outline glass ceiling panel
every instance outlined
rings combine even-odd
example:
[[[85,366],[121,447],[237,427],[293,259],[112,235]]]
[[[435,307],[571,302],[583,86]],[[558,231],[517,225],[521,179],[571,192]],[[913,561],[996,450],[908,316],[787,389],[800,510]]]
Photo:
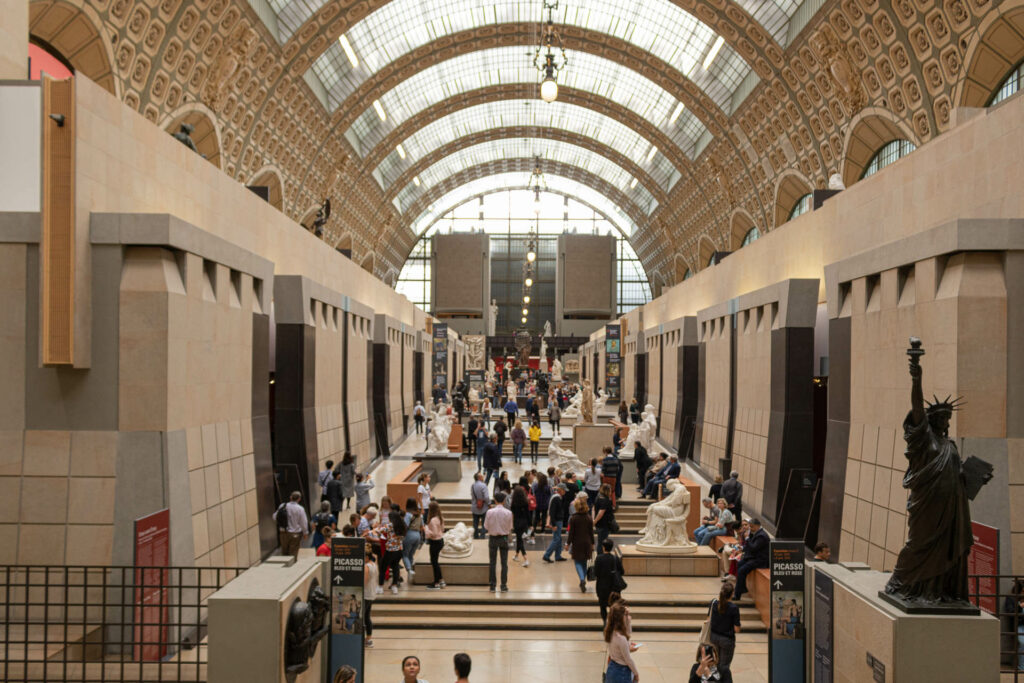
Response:
[[[567,130],[595,140],[612,148],[641,165],[665,191],[670,190],[681,174],[663,153],[657,152],[647,161],[652,149],[652,142],[629,127],[604,114],[578,105],[563,102],[545,103],[536,99],[516,99],[491,102],[462,109],[445,116],[420,129],[401,143],[404,159],[397,149],[392,149],[374,171],[374,176],[384,189],[390,187],[406,169],[410,168],[427,154],[449,142],[477,132],[502,127],[543,127]]]
[[[802,3],[796,0],[736,0],[737,4],[750,14],[783,48],[787,47],[787,34],[789,21]]]
[[[379,102],[386,117],[384,121],[374,106],[368,107],[344,134],[360,155],[364,156],[392,130],[419,112],[440,101],[461,93],[491,85],[537,83],[537,72],[521,46],[511,46],[466,53],[430,67],[403,81],[380,97]],[[638,73],[605,58],[585,53],[573,53],[571,65],[560,79],[560,85],[566,85],[605,97],[645,118],[671,137],[682,150],[691,149],[707,128],[686,109],[671,123],[678,102],[670,93]]]
[[[616,187],[628,196],[648,215],[657,206],[657,202],[646,187],[634,181],[634,177],[622,167],[596,153],[579,146],[559,141],[521,138],[513,138],[486,142],[462,149],[438,161],[419,174],[420,184],[410,183],[399,192],[395,200],[397,208],[404,213],[418,198],[432,187],[464,169],[500,159],[531,159],[537,156],[546,159],[561,162],[590,172]]]
[[[538,0],[392,0],[352,27],[344,36],[354,55],[348,55],[340,42],[334,41],[313,66],[328,93],[334,108],[380,69],[400,57],[443,36],[482,26],[502,23],[539,22],[544,18]],[[695,81],[717,104],[729,113],[731,94],[750,68],[731,47],[722,47],[708,71],[702,65],[718,37],[713,29],[668,0],[576,0],[561,5],[555,17],[555,24],[575,26],[614,36],[653,54]],[[746,0],[751,3],[777,7],[767,0]],[[574,59],[574,52],[569,55],[571,70]],[[793,0],[775,0],[787,5]],[[770,33],[777,29],[765,27]]]
[[[529,186],[530,172],[512,172],[497,174],[473,180],[450,191],[435,201],[420,214],[410,225],[413,232],[418,235],[430,227],[443,215],[469,198],[482,194],[494,192],[508,188],[525,187]],[[555,192],[559,192],[591,205],[611,221],[622,234],[628,237],[635,231],[636,227],[631,218],[612,201],[592,188],[578,181],[557,175],[545,174],[544,179],[548,189]]]

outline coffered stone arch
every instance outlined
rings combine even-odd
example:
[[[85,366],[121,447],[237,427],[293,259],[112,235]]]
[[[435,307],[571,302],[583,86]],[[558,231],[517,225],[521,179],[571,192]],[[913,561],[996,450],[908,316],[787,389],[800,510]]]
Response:
[[[764,78],[781,69],[785,61],[784,50],[736,0],[671,0],[673,4],[690,13],[716,32]],[[388,0],[330,0],[317,10],[288,40],[282,48],[283,57],[288,63],[288,70],[296,77],[300,77],[326,48],[343,34],[378,8],[386,4]],[[533,25],[537,32],[538,22]]]
[[[31,37],[43,44],[51,46],[73,67],[76,73],[85,76],[116,96],[120,98],[120,80],[113,70],[114,58],[110,37],[102,30],[103,22],[93,9],[87,5],[77,6],[64,0],[37,0],[29,3],[29,32]]]
[[[254,186],[267,186],[269,189],[269,203],[280,211],[283,211],[283,187],[280,170],[276,166],[268,165],[257,171],[247,183],[247,185]]]
[[[841,172],[844,184],[848,187],[860,180],[868,164],[879,149],[888,142],[899,139],[906,139],[919,146],[920,142],[913,130],[901,119],[890,111],[880,107],[873,107],[864,110],[851,121],[843,146],[844,154]]]
[[[332,115],[332,122],[343,132],[385,92],[417,73],[461,55],[501,47],[523,47],[524,53],[537,44],[537,24],[533,23],[501,25],[459,32],[425,45],[381,68],[342,103]],[[609,59],[652,81],[684,104],[714,136],[728,135],[729,119],[724,111],[690,79],[670,64],[614,36],[584,29],[562,26],[560,32],[566,50],[582,52]]]
[[[705,269],[709,264],[712,257],[719,249],[710,236],[704,234],[699,237],[697,247],[698,271]]]
[[[420,159],[412,166],[404,171],[390,187],[385,189],[385,197],[389,201],[416,176],[438,161],[460,150],[488,141],[519,138],[532,138],[562,141],[594,152],[623,168],[639,180],[639,184],[645,187],[660,204],[666,202],[666,193],[654,179],[635,161],[626,157],[612,148],[588,137],[557,128],[517,127],[501,127],[482,131],[453,140]]]
[[[165,117],[161,125],[170,135],[177,132],[182,124],[191,124],[194,128],[191,137],[199,152],[208,161],[221,169],[222,147],[221,136],[215,113],[200,102],[190,102],[183,105]]]
[[[536,163],[534,159],[501,159],[467,168],[447,178],[443,181],[427,189],[405,212],[403,224],[400,229],[408,228],[437,200],[450,191],[475,179],[508,172],[532,172]],[[542,173],[568,178],[583,183],[608,199],[624,212],[638,228],[646,224],[647,218],[642,209],[620,190],[594,174],[577,167],[542,158],[540,165]]]
[[[681,254],[676,254],[674,258],[674,281],[676,285],[684,281],[687,277],[687,273],[691,273],[695,272],[685,257]]]
[[[369,273],[374,274],[375,262],[375,255],[373,251],[369,251],[369,252],[365,254],[360,263],[360,267]]]
[[[774,228],[787,222],[796,203],[800,198],[813,191],[810,181],[797,170],[789,170],[780,175],[775,184],[775,195]]]
[[[964,56],[965,74],[953,96],[957,106],[976,107],[986,106],[1011,69],[1024,60],[1024,0],[1002,4],[999,13],[987,18],[972,37]]]
[[[757,227],[753,218],[744,208],[737,208],[732,213],[730,221],[730,234],[729,251],[736,251],[741,248],[744,239],[750,230]]]

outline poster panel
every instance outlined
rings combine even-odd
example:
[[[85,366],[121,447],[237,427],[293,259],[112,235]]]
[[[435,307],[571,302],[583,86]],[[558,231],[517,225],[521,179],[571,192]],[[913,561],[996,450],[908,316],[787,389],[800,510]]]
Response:
[[[139,518],[134,521],[134,550],[135,584],[134,597],[133,658],[137,661],[161,661],[168,653],[169,631],[169,544],[169,509],[164,509]]]
[[[432,328],[432,366],[433,384],[446,391],[448,387],[447,367],[448,353],[448,325],[445,323],[435,323]]]
[[[622,359],[621,354],[621,325],[606,325],[606,338],[605,345],[606,349],[604,387],[609,397],[609,401],[616,402],[621,398]]]
[[[804,545],[802,541],[772,541],[770,548],[770,574],[769,681],[776,683],[800,683],[805,680],[805,611],[804,607],[805,573]]]
[[[986,578],[970,578],[969,590],[981,597],[970,597],[971,602],[990,614],[996,615],[997,603],[997,582],[994,576],[999,573],[999,529],[977,522],[972,521],[973,544],[968,556],[968,575]]]
[[[339,669],[346,664],[357,671],[356,683],[364,683],[364,583],[365,539],[334,536],[331,540],[331,576],[330,580],[331,622],[329,670],[328,681],[333,681]]]
[[[833,604],[833,592],[834,588],[831,576],[817,570],[814,574],[814,651],[812,680],[816,683],[833,683],[833,639],[834,627]]]

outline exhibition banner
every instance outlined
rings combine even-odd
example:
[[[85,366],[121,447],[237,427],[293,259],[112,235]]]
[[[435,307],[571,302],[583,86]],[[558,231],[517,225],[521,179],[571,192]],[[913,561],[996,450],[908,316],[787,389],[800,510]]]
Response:
[[[134,564],[135,568],[133,658],[137,661],[159,661],[168,654],[169,592],[170,577],[167,568],[169,564],[169,509],[164,509],[137,519],[134,523]]]
[[[834,627],[833,604],[833,579],[823,571],[814,571],[814,636],[813,681],[817,683],[833,683],[833,639]]]
[[[448,325],[445,323],[435,323],[432,328],[432,367],[433,385],[438,387],[443,390],[447,390],[448,386],[447,368],[448,354]]]
[[[364,683],[364,569],[366,541],[361,538],[334,536],[331,540],[331,574],[330,578],[331,624],[329,671],[328,681],[333,681],[341,667],[345,665],[353,667],[358,672],[354,683]]]
[[[606,350],[604,387],[611,402],[617,403],[621,396],[621,377],[622,373],[621,342],[621,325],[606,325]],[[596,386],[594,390],[595,395],[599,392]]]
[[[972,521],[973,544],[968,555],[968,574],[970,578],[969,591],[977,594],[977,597],[970,597],[971,602],[990,614],[997,615],[997,582],[994,575],[999,574],[999,529],[977,522]]]
[[[770,547],[770,593],[769,608],[770,612],[769,635],[769,681],[776,683],[800,683],[805,680],[805,611],[804,604],[805,574],[804,543],[799,541],[772,541]]]

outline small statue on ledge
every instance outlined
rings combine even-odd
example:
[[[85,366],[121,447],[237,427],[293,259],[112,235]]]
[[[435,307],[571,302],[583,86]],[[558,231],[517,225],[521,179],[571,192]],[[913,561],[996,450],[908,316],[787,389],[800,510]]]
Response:
[[[926,406],[922,393],[921,340],[911,336],[908,352],[910,374],[912,379],[911,410],[903,422],[908,464],[902,487],[909,490],[907,540],[898,557],[892,576],[880,596],[909,612],[933,612],[977,613],[977,609],[969,602],[967,574],[968,555],[973,542],[969,502],[992,477],[992,466],[973,456],[962,463],[955,442],[948,437],[949,422],[954,411],[964,404],[959,400],[936,400]]]
[[[323,204],[318,208],[316,216],[313,223],[313,231],[316,237],[323,237],[324,231],[324,226],[327,222],[331,214],[331,202],[329,197],[324,199]]]
[[[191,133],[195,130],[193,124],[182,123],[178,132],[172,134],[172,137],[183,144],[194,152],[200,153],[191,137]]]

